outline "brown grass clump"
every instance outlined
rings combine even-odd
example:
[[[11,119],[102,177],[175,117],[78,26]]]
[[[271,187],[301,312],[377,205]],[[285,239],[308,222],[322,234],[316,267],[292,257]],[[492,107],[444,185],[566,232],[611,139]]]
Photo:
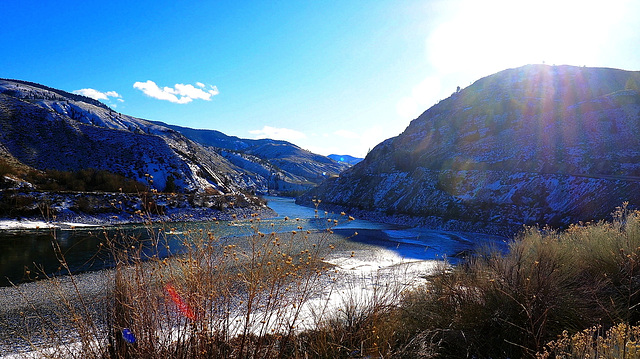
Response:
[[[326,273],[322,260],[327,250],[325,243],[311,243],[306,232],[261,233],[261,220],[255,216],[250,220],[252,233],[243,241],[219,239],[209,231],[200,230],[189,233],[182,245],[183,253],[172,260],[155,258],[142,265],[133,265],[139,260],[140,248],[133,246],[134,254],[119,251],[115,253],[123,264],[116,267],[116,280],[115,303],[109,349],[112,357],[149,357],[157,355],[191,358],[208,357],[269,357],[282,356],[290,350],[291,341],[301,320],[302,305],[324,285]],[[126,329],[137,336],[134,345],[129,344],[120,333]]]
[[[615,359],[630,359],[640,357],[640,326],[630,326],[624,323],[612,327],[605,332],[601,326],[595,326],[585,330],[569,335],[567,331],[563,332],[560,338],[547,344],[543,353],[538,354],[538,359],[557,358],[575,359],[588,358]]]
[[[301,333],[297,336],[296,341],[299,353],[304,353],[305,357],[320,358],[383,358],[392,356],[399,340],[397,329],[401,326],[398,305],[398,301],[404,288],[398,281],[401,274],[393,273],[389,275],[382,275],[378,274],[368,278],[356,278],[354,282],[342,286],[342,292],[338,295],[339,301],[336,307],[326,308],[321,308],[321,315],[316,315],[312,328]],[[363,293],[360,285],[369,289],[369,293]]]
[[[506,254],[493,249],[478,253],[466,262],[450,270],[444,269],[429,278],[428,285],[407,294],[402,302],[404,330],[410,338],[421,338],[420,342],[411,341],[401,350],[415,356],[431,357],[436,352],[438,357],[533,357],[565,330],[570,334],[597,324],[607,329],[618,323],[637,323],[640,317],[640,213],[627,211],[623,206],[616,212],[614,221],[575,225],[563,232],[547,229],[528,229],[510,244]]]

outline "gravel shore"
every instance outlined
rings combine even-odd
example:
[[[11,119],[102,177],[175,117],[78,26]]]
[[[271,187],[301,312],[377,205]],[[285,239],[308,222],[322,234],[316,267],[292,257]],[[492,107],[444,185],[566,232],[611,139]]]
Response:
[[[65,326],[65,320],[69,320],[69,308],[73,307],[83,312],[83,306],[93,312],[98,320],[100,308],[104,308],[110,285],[113,281],[113,271],[108,270],[80,274],[72,276],[61,276],[53,279],[21,284],[14,287],[0,287],[0,354],[18,353],[32,350],[34,345],[41,348],[46,346],[47,338],[41,336],[43,323],[52,323],[57,329],[57,334],[61,336],[73,336],[67,330],[73,326]]]

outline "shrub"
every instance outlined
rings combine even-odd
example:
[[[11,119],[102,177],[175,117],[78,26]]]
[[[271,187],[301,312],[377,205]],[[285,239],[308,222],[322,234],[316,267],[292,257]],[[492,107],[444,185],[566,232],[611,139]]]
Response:
[[[12,165],[6,160],[2,158],[0,158],[0,181],[4,176],[8,175],[13,174],[17,171],[16,170],[13,165]]]
[[[617,359],[636,358],[640,357],[640,326],[630,326],[624,323],[622,323],[612,327],[605,332],[601,326],[595,326],[585,330],[576,333],[570,336],[568,332],[564,331],[559,339],[551,342],[546,346],[544,352],[537,355],[538,359],[557,358],[574,358],[578,359],[585,358]]]
[[[595,355],[593,349],[615,358],[635,353],[638,329],[632,325],[640,321],[640,212],[630,212],[623,206],[614,215],[614,221],[573,225],[564,231],[528,228],[509,244],[508,252],[487,248],[472,255],[462,264],[452,267],[445,263],[429,276],[426,284],[411,290],[393,285],[393,280],[383,279],[375,283],[372,297],[346,296],[336,312],[322,306],[311,319],[302,316],[304,306],[323,289],[330,288],[334,280],[324,259],[328,247],[326,234],[314,239],[301,229],[285,233],[264,231],[264,223],[254,216],[246,223],[251,231],[245,240],[218,238],[209,230],[182,228],[182,237],[173,229],[151,230],[151,243],[143,244],[134,237],[106,238],[105,242],[116,262],[105,305],[106,320],[95,319],[95,308],[80,298],[81,307],[66,303],[64,324],[74,326],[78,343],[82,345],[76,357],[180,357],[184,358],[217,357],[301,358],[306,356],[325,358],[345,357],[454,358],[466,357],[507,358]],[[66,339],[51,325],[50,338]],[[181,251],[175,252],[177,240],[181,243]]]
[[[0,195],[0,215],[12,217],[31,216],[44,215],[43,210],[46,205],[38,203],[35,197],[28,193],[22,193],[14,191],[3,191]]]
[[[364,278],[356,279],[357,286],[349,285],[339,293],[339,303],[334,306],[325,307],[321,306],[315,311],[316,319],[313,323],[312,328],[299,334],[296,338],[297,353],[299,357],[329,358],[378,357],[388,357],[394,354],[394,350],[398,343],[405,339],[398,336],[398,329],[401,325],[400,320],[400,311],[397,305],[403,287],[398,272],[388,276],[375,275],[371,278]],[[367,287],[372,293],[362,293],[360,286]]]
[[[407,294],[403,300],[404,326],[407,336],[429,338],[430,342],[414,350],[435,350],[445,357],[460,357],[470,355],[485,357],[531,357],[543,349],[544,345],[566,330],[570,333],[598,324],[606,329],[620,322],[636,323],[640,318],[640,212],[628,212],[623,206],[616,214],[613,222],[575,225],[562,232],[549,229],[528,229],[510,244],[506,254],[496,250],[488,250],[471,257],[467,262],[449,270],[443,270],[431,276],[428,286]]]
[[[88,169],[84,169],[74,172],[54,170],[49,170],[42,172],[32,171],[26,175],[28,181],[34,183],[40,190],[59,191],[63,190],[70,191],[100,191],[113,192],[136,193],[147,190],[145,185],[139,182],[105,170]]]

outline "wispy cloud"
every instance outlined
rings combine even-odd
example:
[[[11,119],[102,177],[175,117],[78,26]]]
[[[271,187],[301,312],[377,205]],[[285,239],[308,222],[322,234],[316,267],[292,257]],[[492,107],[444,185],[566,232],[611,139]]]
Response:
[[[291,129],[283,128],[277,128],[269,126],[265,126],[261,129],[248,131],[252,134],[257,138],[265,138],[276,139],[280,140],[293,141],[308,138],[304,133]]]
[[[190,84],[177,84],[173,87],[166,87],[160,88],[154,81],[149,80],[145,82],[134,82],[133,87],[141,91],[147,96],[158,99],[180,104],[185,104],[198,99],[210,101],[212,97],[219,94],[219,92],[216,86],[209,86],[208,90],[205,85],[199,82],[195,85],[201,88],[198,88]]]
[[[112,91],[102,92],[94,89],[88,88],[84,88],[86,89],[82,89],[73,91],[74,94],[78,94],[81,95],[97,100],[109,100],[109,97],[119,98],[121,97],[116,91]]]

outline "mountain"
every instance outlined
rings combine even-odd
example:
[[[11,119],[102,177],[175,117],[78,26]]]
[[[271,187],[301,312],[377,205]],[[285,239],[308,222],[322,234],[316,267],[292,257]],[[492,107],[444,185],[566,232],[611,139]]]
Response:
[[[478,229],[495,223],[517,228],[523,224],[562,226],[577,222],[606,218],[616,207],[629,200],[632,205],[640,204],[640,94],[640,73],[615,69],[562,66],[528,65],[520,68],[509,69],[481,79],[430,108],[410,123],[404,132],[377,145],[364,160],[341,174],[339,178],[332,178],[300,199],[299,203],[308,203],[314,195],[324,203],[389,216],[411,216],[419,221],[443,227],[464,222],[468,228]]]
[[[187,138],[178,132],[145,120],[121,114],[93,99],[25,81],[1,79],[0,84],[0,157],[12,163],[40,170],[54,170],[75,171],[88,168],[110,171],[145,183],[152,175],[153,181],[152,186],[160,190],[164,189],[169,181],[179,190],[185,192],[216,190],[223,193],[232,193],[266,188],[267,184],[264,179],[249,175],[218,154]]]
[[[269,184],[270,189],[295,192],[305,190],[322,182],[325,178],[338,174],[350,166],[345,163],[341,163],[333,159],[307,151],[287,141],[267,139],[244,139],[233,136],[229,136],[219,131],[188,128],[154,121],[155,124],[175,130],[190,139],[210,149],[245,171],[264,178]]]
[[[350,166],[354,165],[362,161],[364,159],[355,157],[348,155],[343,155],[331,154],[326,157],[328,157],[340,163],[344,163],[349,165]]]

